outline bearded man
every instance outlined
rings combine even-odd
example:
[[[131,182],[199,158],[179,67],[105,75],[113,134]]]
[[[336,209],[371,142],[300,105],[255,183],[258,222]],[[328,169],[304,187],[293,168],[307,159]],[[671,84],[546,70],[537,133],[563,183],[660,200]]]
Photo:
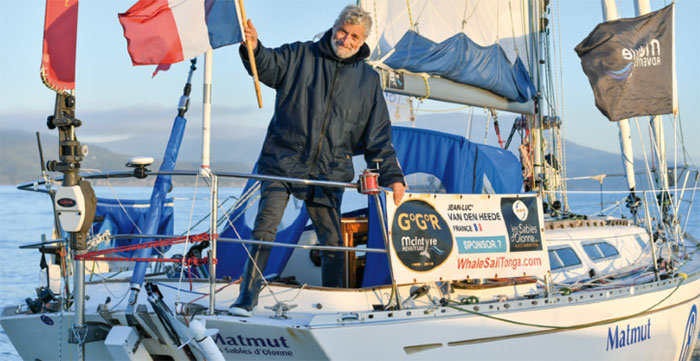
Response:
[[[273,49],[264,47],[250,19],[245,30],[245,44],[239,50],[244,66],[251,73],[246,46],[253,48],[260,81],[276,90],[275,112],[270,122],[258,162],[257,173],[294,178],[350,182],[354,177],[352,158],[353,154],[363,154],[368,164],[374,159],[382,159],[378,184],[393,189],[395,204],[399,203],[405,191],[404,178],[391,141],[391,125],[378,74],[364,61],[370,54],[366,41],[372,25],[370,15],[357,6],[348,6],[343,9],[332,28],[317,42],[296,42]],[[326,246],[342,246],[340,230],[341,217],[340,208],[343,192],[340,188],[300,185],[283,182],[263,181],[261,188],[261,197],[252,235],[253,239],[273,242],[290,194],[304,201],[320,243]],[[264,271],[271,247],[252,245],[249,250],[251,256],[244,268],[239,297],[228,309],[231,314],[248,318],[257,304],[262,281],[260,272]],[[322,263],[322,284],[326,287],[343,287],[344,252],[325,252],[321,253]]]

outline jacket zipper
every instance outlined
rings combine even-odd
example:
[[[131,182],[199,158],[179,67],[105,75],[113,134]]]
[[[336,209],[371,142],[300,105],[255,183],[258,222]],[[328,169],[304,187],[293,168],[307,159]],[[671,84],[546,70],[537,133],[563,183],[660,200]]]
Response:
[[[340,63],[336,63],[336,68],[333,79],[332,84],[326,106],[326,111],[320,132],[319,141],[317,146],[312,160],[311,175],[314,177],[318,176],[316,167],[320,159],[320,154],[322,149],[322,145],[330,118],[330,109],[333,97],[334,90],[337,82],[339,70],[343,65]]]

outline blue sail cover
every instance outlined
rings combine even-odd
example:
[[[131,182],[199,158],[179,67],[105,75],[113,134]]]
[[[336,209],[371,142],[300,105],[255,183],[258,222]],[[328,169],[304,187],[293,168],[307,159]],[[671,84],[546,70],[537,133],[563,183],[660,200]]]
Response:
[[[397,157],[406,176],[415,173],[425,173],[433,175],[442,181],[447,193],[470,194],[481,194],[487,178],[495,193],[517,193],[521,191],[523,182],[521,164],[515,155],[506,150],[491,146],[473,143],[463,137],[431,130],[392,126],[392,140],[397,153]],[[391,283],[387,258],[386,254],[368,253],[362,286],[369,287]],[[374,199],[370,197],[368,248],[385,248],[384,241],[378,218]],[[380,201],[385,202],[383,195]]]
[[[141,234],[157,234],[159,223],[165,212],[165,203],[166,195],[172,188],[171,175],[158,175],[154,183],[147,215],[139,225]],[[164,155],[163,161],[159,169],[161,171],[165,171],[174,170],[183,136],[186,124],[186,119],[181,116],[177,116],[174,120],[169,140]],[[148,264],[148,262],[136,262],[132,276],[131,283],[141,285],[143,282]],[[141,258],[150,258],[153,252],[153,248],[145,248],[138,251],[136,257]]]
[[[411,30],[406,32],[394,48],[394,53],[383,62],[393,69],[403,69],[416,73],[426,73],[439,76],[460,83],[475,86],[492,92],[513,101],[525,102],[535,97],[535,87],[521,59],[517,57],[515,63],[511,64],[502,48],[497,44],[484,47],[473,42],[463,33],[459,33],[439,43],[435,43]]]
[[[217,265],[217,279],[227,276],[236,279],[241,276],[245,263],[248,259],[248,255],[242,244],[220,242],[217,246],[217,257],[219,261]],[[225,238],[246,239],[252,239],[252,230],[246,223],[244,213],[251,199],[245,198],[248,200],[239,203],[229,217],[233,226],[225,229],[220,236]],[[297,244],[309,218],[304,205],[295,220],[286,228],[277,232],[275,243]],[[281,273],[289,260],[294,249],[290,247],[272,247],[267,266],[263,272],[265,276]],[[246,195],[255,184],[255,180],[249,180],[241,195]]]
[[[118,200],[112,199],[98,198],[96,212],[95,216],[103,218],[103,221],[93,223],[92,230],[93,234],[98,234],[109,230],[111,235],[124,234],[138,234],[137,225],[144,225],[148,214],[150,204],[150,200]],[[158,234],[173,234],[174,230],[173,203],[173,198],[166,198],[164,202],[164,208],[158,223]],[[110,246],[114,247],[119,247],[139,243],[139,239],[115,239]],[[133,257],[136,251],[130,251],[118,252],[117,255],[123,257]],[[165,247],[163,251],[168,250]]]
[[[401,167],[406,175],[414,173],[426,173],[431,174],[441,180],[445,187],[447,193],[473,194],[482,192],[486,176],[496,193],[516,193],[520,191],[523,183],[520,163],[516,156],[509,151],[496,147],[471,142],[464,137],[432,130],[392,126],[392,139]]]

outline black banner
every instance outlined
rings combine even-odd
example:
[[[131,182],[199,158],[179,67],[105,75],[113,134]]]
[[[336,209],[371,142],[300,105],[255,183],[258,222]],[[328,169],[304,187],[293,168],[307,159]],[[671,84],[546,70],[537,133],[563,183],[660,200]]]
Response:
[[[394,249],[400,262],[413,271],[430,271],[443,264],[452,252],[453,244],[452,234],[447,223],[431,204],[421,200],[408,200],[400,205],[396,211],[392,225],[392,240]]]
[[[616,121],[636,116],[667,114],[674,112],[673,66],[673,3],[663,9],[635,18],[615,20],[599,24],[575,49],[581,60],[582,67],[590,82],[594,93],[596,105],[605,116],[612,121]]]
[[[540,229],[539,216],[537,206],[537,198],[533,197],[523,198],[502,197],[501,200],[501,209],[509,237],[509,252],[514,252],[535,251],[542,250],[542,235]]]

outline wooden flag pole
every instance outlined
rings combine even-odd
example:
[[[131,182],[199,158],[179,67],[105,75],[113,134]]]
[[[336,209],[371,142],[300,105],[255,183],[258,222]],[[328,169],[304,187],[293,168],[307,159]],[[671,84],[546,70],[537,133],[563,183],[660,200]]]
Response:
[[[253,77],[259,108],[263,108],[261,94],[256,64],[254,56],[254,50],[250,46],[249,47],[246,40],[246,47],[247,49]],[[241,14],[241,19],[243,23],[243,26],[247,28],[247,19],[246,14],[244,8],[243,0],[238,0]]]

